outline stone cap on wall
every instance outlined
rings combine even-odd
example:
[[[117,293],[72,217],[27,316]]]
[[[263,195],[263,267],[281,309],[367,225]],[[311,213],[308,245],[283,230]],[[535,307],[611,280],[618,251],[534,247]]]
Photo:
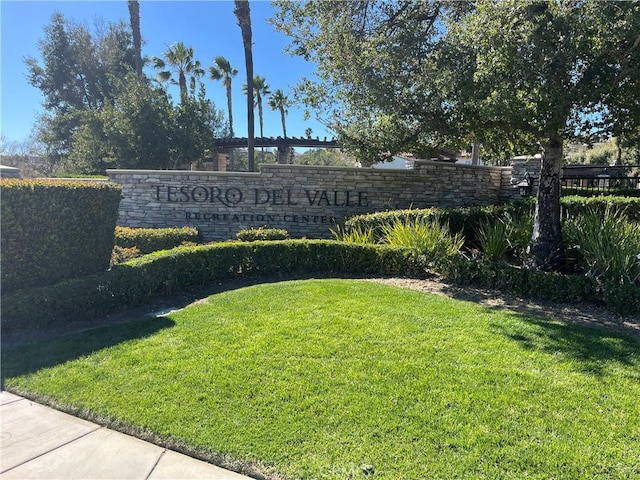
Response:
[[[173,175],[171,176],[180,175],[213,176],[236,176],[240,174],[252,176],[259,176],[261,172],[250,172],[228,171],[214,171],[182,170],[158,170],[114,169],[107,169],[107,173],[110,177],[114,175]]]
[[[481,165],[475,165],[462,163],[440,162],[441,161],[428,160],[415,160],[414,163],[415,166],[424,165],[434,165],[454,167],[458,168],[475,169],[481,170],[484,169],[489,169],[501,171],[509,170],[513,167],[509,166],[503,166]]]

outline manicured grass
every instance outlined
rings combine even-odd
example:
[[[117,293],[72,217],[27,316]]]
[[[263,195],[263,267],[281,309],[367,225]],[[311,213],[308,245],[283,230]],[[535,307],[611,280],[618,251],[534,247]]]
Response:
[[[117,424],[148,432],[219,460],[237,460],[290,478],[311,479],[378,478],[382,479],[483,478],[517,479],[636,478],[640,473],[640,340],[632,337],[494,310],[469,303],[364,281],[348,280],[308,280],[259,285],[222,293],[169,316],[3,350],[3,373],[8,389],[40,396]]]

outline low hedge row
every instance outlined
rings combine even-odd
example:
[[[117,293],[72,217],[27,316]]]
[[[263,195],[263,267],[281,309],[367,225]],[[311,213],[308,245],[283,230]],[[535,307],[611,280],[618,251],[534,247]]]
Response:
[[[609,195],[601,195],[592,197],[576,196],[567,196],[561,198],[561,203],[562,213],[565,218],[592,212],[603,214],[608,210],[619,212],[631,221],[640,222],[640,197],[625,197]]]
[[[167,250],[181,245],[186,242],[200,243],[202,239],[201,234],[196,228],[191,227],[169,228],[136,228],[122,227],[118,226],[115,230],[115,245],[122,248],[137,248],[141,254],[146,254],[161,250]]]
[[[80,321],[145,303],[155,296],[176,293],[188,287],[199,286],[231,278],[279,274],[325,272],[400,275],[411,270],[412,261],[410,253],[404,249],[371,245],[346,244],[332,241],[309,241],[290,240],[284,241],[222,243],[191,247],[180,247],[147,255],[113,267],[107,272],[65,281],[53,286],[19,291],[2,298],[2,330],[34,328],[63,323],[71,319]]]
[[[527,298],[557,302],[580,303],[587,303],[606,306],[608,310],[623,314],[636,315],[640,314],[640,286],[632,284],[621,285],[613,282],[600,283],[594,278],[578,275],[566,275],[550,272],[545,272],[494,262],[480,262],[460,257],[439,269],[444,280],[461,286],[472,285],[477,287],[493,289]]]
[[[63,324],[71,319],[81,321],[147,303],[155,296],[177,293],[191,286],[202,286],[227,279],[281,274],[327,273],[387,275],[418,277],[428,274],[424,260],[407,249],[380,245],[367,245],[318,240],[287,240],[283,241],[223,243],[192,247],[181,247],[148,255],[114,267],[107,272],[65,281],[53,286],[19,291],[3,297],[2,312],[2,330],[7,331]],[[536,299],[603,304],[614,311],[630,314],[640,314],[640,286],[599,285],[593,278],[538,272],[495,263],[481,263],[460,256],[430,267],[448,281],[461,285],[473,285],[492,288]]]
[[[263,227],[256,228],[250,228],[239,231],[236,236],[241,241],[251,242],[255,241],[278,240],[283,240],[287,239],[289,235],[287,230],[283,229]]]

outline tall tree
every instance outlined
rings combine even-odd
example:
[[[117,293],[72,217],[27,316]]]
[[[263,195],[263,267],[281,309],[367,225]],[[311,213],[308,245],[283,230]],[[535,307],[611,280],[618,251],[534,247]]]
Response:
[[[233,123],[232,98],[232,80],[237,74],[239,70],[232,68],[229,61],[224,56],[217,56],[214,60],[214,65],[209,67],[210,79],[215,80],[221,80],[226,89],[230,136],[230,137],[234,137]]]
[[[192,47],[185,46],[183,42],[178,42],[168,47],[163,54],[163,58],[153,57],[154,67],[160,71],[157,76],[159,80],[163,82],[170,81],[179,86],[180,91],[181,103],[186,103],[188,98],[188,93],[187,76],[189,76],[189,86],[194,89],[199,78],[204,75],[204,71],[199,60],[194,59],[194,51]],[[172,73],[177,73],[178,77],[176,82],[172,77]]]
[[[248,88],[247,89],[247,110],[248,132],[248,167],[249,171],[255,171],[254,144],[254,118],[253,95],[253,84],[250,80],[253,76],[252,36],[250,9],[248,0],[234,0],[235,4],[234,13],[238,20],[242,35],[245,58],[246,75]]]
[[[266,81],[265,77],[255,76],[252,83],[253,85],[253,101],[254,107],[258,107],[260,134],[260,136],[263,137],[263,97],[270,94],[270,88]],[[249,88],[248,84],[244,84],[243,87],[245,94],[249,95]]]
[[[288,137],[287,136],[286,125],[286,117],[288,113],[288,107],[290,106],[290,102],[288,98],[281,89],[277,89],[270,97],[268,103],[269,107],[273,110],[277,110],[280,112],[284,138]]]
[[[106,168],[165,169],[170,167],[170,153],[171,143],[175,137],[173,130],[175,115],[172,106],[163,89],[153,88],[145,78],[141,79],[132,70],[124,79],[118,79],[118,91],[112,103],[104,106],[100,111],[84,112],[81,126],[74,132],[71,152],[62,166],[67,173],[103,174]]]
[[[279,1],[274,26],[292,37],[291,51],[317,63],[326,95],[322,96],[323,86],[306,80],[299,90],[313,108],[325,105],[339,132],[364,152],[369,144],[394,152],[404,149],[418,150],[422,145],[477,141],[505,151],[510,145],[538,149],[543,155],[534,228],[529,250],[531,266],[550,269],[562,263],[563,249],[559,211],[559,176],[565,139],[615,135],[638,138],[640,118],[640,8],[639,2],[562,1],[558,0],[497,2],[480,0],[476,2],[404,1],[381,3],[370,1],[325,2],[312,0],[304,3]]]
[[[554,1],[493,3],[483,1],[471,12],[455,22],[449,21],[448,45],[453,46],[451,53],[468,55],[474,60],[471,80],[466,87],[474,92],[462,100],[478,114],[474,117],[475,129],[503,132],[514,129],[530,136],[540,145],[542,160],[533,235],[529,246],[530,260],[537,268],[552,268],[562,263],[564,253],[560,220],[560,174],[563,161],[563,147],[566,140],[595,133],[606,136],[629,127],[634,128],[626,119],[625,111],[637,111],[640,100],[640,4],[628,2],[564,2]],[[616,119],[610,115],[612,111],[618,112]],[[635,129],[640,122],[640,118],[635,118]],[[456,81],[458,88],[465,83]]]
[[[66,113],[73,109],[99,109],[105,102],[110,100],[113,90],[112,86],[114,78],[122,78],[133,67],[133,55],[130,35],[123,23],[110,24],[100,33],[92,32],[84,26],[75,24],[56,11],[52,16],[51,23],[44,28],[45,37],[38,42],[38,47],[42,61],[42,65],[35,57],[26,57],[25,62],[27,67],[29,83],[40,90],[44,97],[44,108],[59,113]]]
[[[214,104],[206,98],[204,86],[200,85],[199,91],[188,96],[187,101],[177,106],[175,112],[174,130],[172,134],[172,144],[173,168],[186,163],[199,166],[202,160],[211,155],[214,148],[214,139],[222,135],[223,113],[215,108]]]
[[[46,153],[54,163],[63,160],[72,149],[74,132],[82,125],[86,111],[98,111],[105,105],[111,103],[117,92],[116,79],[125,77],[133,68],[133,52],[130,33],[125,23],[110,24],[96,32],[90,31],[87,27],[75,24],[59,13],[54,13],[49,24],[44,27],[44,38],[39,40],[38,47],[41,58],[27,57],[25,63],[27,67],[29,83],[40,90],[44,98],[43,104],[45,111],[38,123],[39,137],[46,147]]]
[[[140,25],[140,9],[138,0],[128,0],[128,5],[133,42],[135,57],[134,55],[135,69],[138,78],[142,78],[143,74],[142,70],[143,66],[142,53],[142,39]]]

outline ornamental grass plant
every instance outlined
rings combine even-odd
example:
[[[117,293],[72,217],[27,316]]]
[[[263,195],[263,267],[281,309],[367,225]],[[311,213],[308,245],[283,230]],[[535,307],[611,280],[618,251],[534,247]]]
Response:
[[[383,227],[383,242],[392,246],[409,248],[425,258],[427,264],[445,260],[459,253],[464,244],[464,237],[460,234],[451,234],[447,225],[443,225],[434,220],[397,221]]]
[[[479,245],[485,259],[489,261],[501,261],[505,259],[509,250],[510,245],[507,236],[507,226],[505,222],[500,219],[493,222],[483,225],[478,229],[477,236]]]
[[[352,228],[347,229],[339,225],[335,229],[329,229],[332,235],[336,240],[351,243],[355,243],[370,244],[375,243],[375,236],[372,228],[366,227],[361,225],[357,225]]]
[[[640,226],[614,210],[607,208],[603,215],[594,211],[576,216],[567,220],[564,225],[565,242],[570,253],[570,259],[588,276],[594,277],[601,282],[623,285],[640,283]]]

